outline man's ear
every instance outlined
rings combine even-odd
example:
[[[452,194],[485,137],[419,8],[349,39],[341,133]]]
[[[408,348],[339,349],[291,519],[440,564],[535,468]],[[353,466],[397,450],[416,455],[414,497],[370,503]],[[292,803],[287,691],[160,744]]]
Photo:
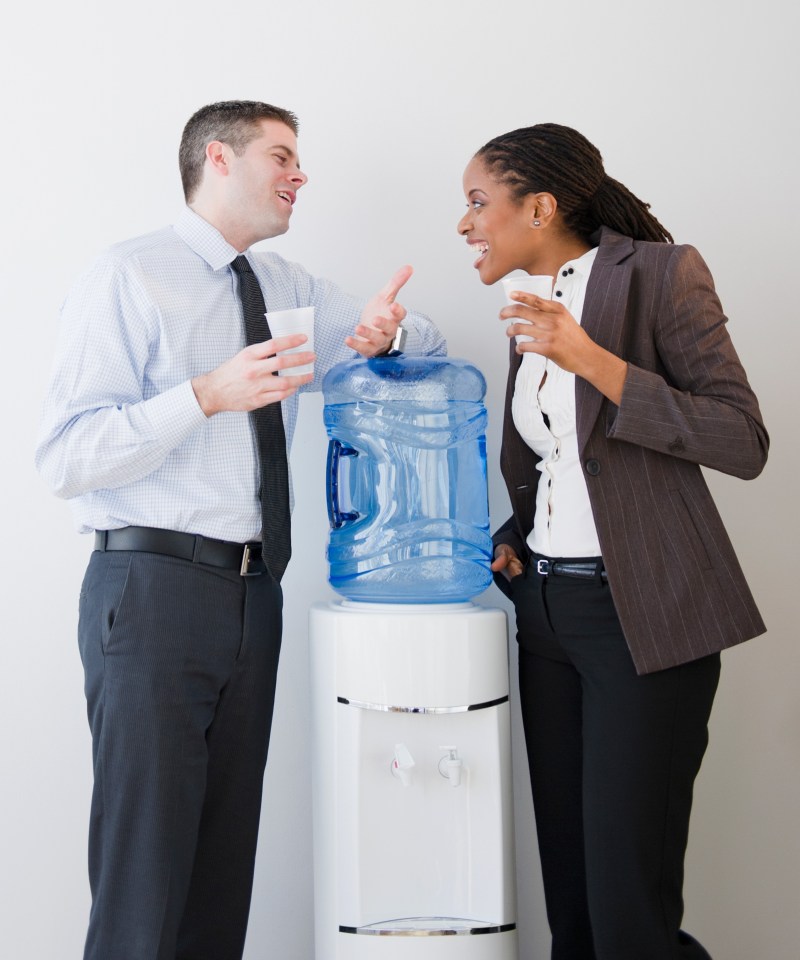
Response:
[[[221,176],[227,176],[229,172],[229,159],[231,151],[229,145],[219,141],[211,141],[206,147],[205,153],[206,159],[210,166],[213,172]]]

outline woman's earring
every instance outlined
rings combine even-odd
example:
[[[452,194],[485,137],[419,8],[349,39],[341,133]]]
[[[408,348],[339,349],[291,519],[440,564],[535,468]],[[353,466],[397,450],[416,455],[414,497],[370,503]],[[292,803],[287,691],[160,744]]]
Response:
[[[533,222],[533,226],[535,227],[539,227],[541,224],[542,223],[538,220],[534,220]]]

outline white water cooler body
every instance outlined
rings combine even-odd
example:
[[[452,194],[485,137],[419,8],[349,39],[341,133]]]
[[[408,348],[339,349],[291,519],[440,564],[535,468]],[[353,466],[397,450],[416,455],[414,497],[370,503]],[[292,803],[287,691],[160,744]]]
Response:
[[[517,960],[506,613],[470,603],[402,605],[345,601],[313,605],[310,616],[313,734],[313,785],[316,960],[363,960],[413,958],[421,960]]]

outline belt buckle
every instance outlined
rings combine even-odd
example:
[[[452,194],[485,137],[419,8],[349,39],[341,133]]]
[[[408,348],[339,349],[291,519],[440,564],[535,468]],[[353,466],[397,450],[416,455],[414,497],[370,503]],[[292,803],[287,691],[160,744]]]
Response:
[[[242,559],[240,569],[240,576],[244,577],[261,575],[262,570],[250,570],[250,564],[262,559],[262,545],[253,543],[245,543],[243,548]]]
[[[550,561],[546,559],[538,559],[536,567],[537,573],[543,576],[548,576],[550,572]]]

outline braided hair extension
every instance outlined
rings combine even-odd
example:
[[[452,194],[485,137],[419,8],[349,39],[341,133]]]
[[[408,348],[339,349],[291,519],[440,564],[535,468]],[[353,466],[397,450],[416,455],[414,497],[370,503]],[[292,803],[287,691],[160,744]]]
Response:
[[[547,192],[556,197],[566,228],[586,241],[601,226],[606,226],[633,239],[673,243],[673,237],[649,211],[650,205],[640,200],[622,184],[605,174],[601,152],[575,129],[553,123],[542,123],[498,136],[479,149],[475,156],[510,189],[514,198],[519,199],[530,193]]]

